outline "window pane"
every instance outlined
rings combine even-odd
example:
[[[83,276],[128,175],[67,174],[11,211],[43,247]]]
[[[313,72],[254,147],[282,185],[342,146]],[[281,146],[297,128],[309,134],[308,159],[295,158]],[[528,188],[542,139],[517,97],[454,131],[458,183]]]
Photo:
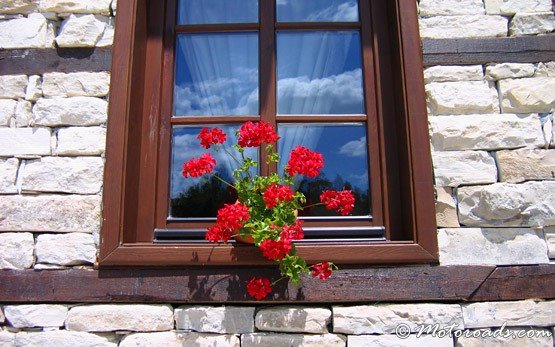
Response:
[[[355,31],[306,31],[302,32],[278,32],[277,37],[278,114],[364,114],[364,108],[361,61],[361,53],[360,34]]]
[[[319,176],[314,178],[303,176],[295,176],[295,188],[303,192],[307,198],[307,205],[318,203],[320,194],[326,189],[339,190],[348,189],[352,190],[355,196],[355,205],[352,215],[362,216],[370,214],[370,195],[368,169],[368,158],[366,128],[363,124],[357,123],[343,124],[280,124],[278,130],[281,137],[279,151],[280,155],[279,172],[282,173],[289,158],[289,154],[293,148],[300,145],[323,154],[324,158],[324,168]],[[337,216],[335,212],[326,210],[323,206],[317,206],[300,212],[300,215],[313,216],[326,216],[330,215]]]
[[[240,1],[232,0],[180,0],[178,6],[178,15],[177,24],[201,24],[236,23],[254,23],[258,22],[258,0],[244,0]]]
[[[358,5],[356,0],[277,0],[277,18],[279,22],[317,22],[321,21],[328,22],[354,22],[358,21]]]
[[[207,150],[201,146],[197,137],[202,127],[177,126],[173,128],[172,141],[172,152],[170,184],[170,217],[215,217],[218,209],[225,203],[233,203],[237,198],[235,192],[213,175],[208,175],[198,178],[183,178],[182,173],[183,163],[193,158],[197,158],[208,151],[217,161],[215,170],[221,178],[233,183],[232,172],[237,166],[235,161],[221,149],[217,152],[212,148]],[[230,151],[238,155],[230,146],[236,142],[235,133],[240,127],[235,125],[218,125],[227,135],[228,140],[225,144]],[[245,151],[246,156],[257,159],[258,155],[255,149],[250,148]]]
[[[177,39],[174,96],[174,116],[197,115],[203,116],[222,115],[255,115],[259,113],[258,78],[258,33],[217,33],[215,34],[189,34],[179,35]]]

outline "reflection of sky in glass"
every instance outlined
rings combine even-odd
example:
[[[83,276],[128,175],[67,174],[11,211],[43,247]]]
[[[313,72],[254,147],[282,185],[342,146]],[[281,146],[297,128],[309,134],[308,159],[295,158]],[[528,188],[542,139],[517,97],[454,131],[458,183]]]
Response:
[[[278,114],[364,114],[364,107],[361,62],[361,49],[360,36],[357,31],[316,31],[286,32],[280,31],[277,35],[277,72]]]
[[[209,116],[214,115],[258,115],[258,33],[211,33],[209,34],[184,34],[177,37],[174,96],[174,116],[193,115]]]
[[[297,0],[277,0],[277,20],[280,22],[316,22],[320,21],[329,22],[354,22],[358,21],[358,5],[356,0],[305,0],[301,1]]]
[[[244,0],[240,1],[232,0],[179,0],[178,9],[178,24],[206,24],[229,23],[253,23],[258,22],[258,0]]]
[[[220,177],[232,183],[232,172],[237,166],[235,161],[221,149],[217,152],[212,148],[206,149],[201,146],[197,137],[202,127],[182,126],[177,126],[173,128],[172,141],[172,151],[170,189],[170,199],[178,198],[182,194],[187,194],[207,183],[212,175],[208,175],[198,178],[184,178],[181,173],[183,167],[183,163],[193,158],[197,158],[208,151],[217,160],[216,170]],[[236,142],[235,132],[239,129],[239,126],[233,125],[218,125],[209,127],[217,127],[222,129],[227,135],[227,141],[225,145],[238,159],[241,156],[230,147]],[[246,156],[257,160],[258,156],[256,149],[248,148],[245,152]],[[171,215],[175,217],[184,216],[185,211],[176,211],[173,208]],[[217,184],[222,190],[226,190],[226,186],[218,182]],[[193,203],[197,205],[199,204],[200,197],[196,197]],[[216,198],[213,196],[203,196],[208,200]],[[253,174],[257,171],[253,168]],[[232,202],[237,198],[233,198],[233,200],[228,202]]]
[[[296,176],[295,187],[300,189],[313,202],[319,202],[318,197],[321,192],[321,188],[310,197],[307,193],[311,184],[328,189],[341,190],[346,188],[354,190],[356,196],[355,215],[369,215],[369,186],[366,129],[363,124],[355,123],[348,124],[279,124],[278,131],[282,139],[279,144],[280,161],[278,165],[279,172],[283,172],[284,167],[289,159],[289,153],[296,145],[301,145],[315,151],[322,153],[324,157],[324,168],[319,176],[314,179],[303,176]]]

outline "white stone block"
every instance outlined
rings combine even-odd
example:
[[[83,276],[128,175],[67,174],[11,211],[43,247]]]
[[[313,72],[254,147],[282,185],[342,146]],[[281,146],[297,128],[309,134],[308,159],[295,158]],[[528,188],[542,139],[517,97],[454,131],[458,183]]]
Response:
[[[59,33],[56,39],[58,46],[63,47],[94,47],[101,38],[104,32],[106,26],[107,18],[90,14],[86,15],[74,15],[72,14],[63,22]]]
[[[315,335],[289,334],[256,333],[255,333],[251,334],[245,334],[241,336],[241,347],[265,347],[292,346],[315,347],[320,347],[324,346],[329,347],[342,347],[346,346],[346,342],[347,340],[345,336],[333,334]]]
[[[4,315],[2,306],[0,306],[0,323],[4,323],[5,321],[5,317]]]
[[[52,72],[43,75],[43,90],[44,96],[51,97],[67,97],[80,96],[103,97],[107,95],[109,90],[110,76],[109,72],[87,72],[65,73]]]
[[[33,48],[49,48],[53,46],[54,36],[53,27],[49,25],[46,19],[42,14],[32,13],[26,18],[18,18],[4,21],[0,21],[0,49]]]
[[[0,128],[0,156],[14,156],[37,155],[51,155],[51,136],[50,129],[46,128]]]
[[[102,36],[95,46],[99,47],[108,47],[113,45],[114,36],[115,32],[115,22],[113,17],[110,17],[106,22],[106,24],[104,32]]]
[[[548,255],[550,259],[555,259],[555,226],[544,227],[544,234],[546,241],[548,249]]]
[[[240,307],[228,306],[220,307],[198,306],[181,306],[175,309],[175,314],[176,328],[179,330],[191,330],[199,332],[212,333],[248,333],[254,331],[254,317],[255,307]]]
[[[15,123],[17,127],[25,127],[32,126],[34,121],[34,116],[32,112],[32,105],[30,101],[22,100],[18,100],[16,107],[15,114]]]
[[[65,0],[40,0],[39,7],[41,12],[70,13],[87,13],[109,15],[110,13],[110,6],[111,0],[96,0],[92,1],[88,0],[73,0],[69,1]]]
[[[458,189],[459,213],[459,220],[461,225],[482,227],[497,226],[503,227],[518,226],[528,227],[543,226],[545,220],[555,219],[555,181],[544,181],[542,182],[528,182],[521,184],[498,183],[486,186],[462,187]]]
[[[5,14],[26,14],[34,12],[37,8],[37,4],[38,0],[0,0],[0,13]]]
[[[420,26],[420,34],[422,38],[439,39],[468,38],[495,37],[503,37],[507,36],[508,30],[508,20],[502,16],[486,15],[464,15],[462,16],[439,16],[426,18],[422,18],[419,22]]]
[[[529,148],[512,151],[500,151],[495,154],[496,155],[500,176],[500,182],[518,183],[531,180],[555,180],[555,150],[550,150],[530,149]]]
[[[503,64],[498,64],[487,66],[486,71],[486,78],[490,80],[498,80],[510,78],[515,78],[532,77],[535,72],[535,68],[534,64],[522,63],[501,63]]]
[[[138,333],[133,333],[125,336],[120,343],[118,347],[148,347],[152,346],[169,347],[181,347],[186,346],[184,343],[184,333],[179,333],[171,331],[171,332]],[[212,336],[218,336],[216,335],[209,335]]]
[[[3,330],[0,329],[0,345],[2,346],[11,347],[15,347],[15,338],[16,334]]]
[[[85,347],[118,347],[117,339],[113,336],[103,336],[82,332],[78,332],[62,330],[57,330],[55,331],[31,332],[20,332],[16,334],[16,347],[34,347],[38,346],[43,347],[80,346]]]
[[[436,66],[428,68],[424,70],[424,78],[426,83],[439,82],[446,82],[469,81],[479,81],[484,79],[484,75],[483,70],[481,65],[475,65],[471,66]]]
[[[466,304],[462,305],[463,315],[466,328],[477,328],[500,327],[504,325],[511,327],[523,326],[550,327],[555,325],[555,301],[536,302],[531,300],[524,301],[502,302],[489,302]]]
[[[75,232],[84,232],[91,233],[98,232],[100,226],[101,196],[59,195],[24,196],[18,195],[16,196],[5,196],[0,199],[0,231]]]
[[[524,12],[528,13],[533,12],[543,12],[550,11],[552,7],[552,0],[484,0],[486,11],[489,14],[493,14],[514,15],[515,13]]]
[[[461,185],[469,185],[493,183],[497,182],[497,169],[494,158],[488,153],[483,151],[458,151],[454,152],[432,152],[433,163],[436,185],[440,186],[457,187]]]
[[[534,77],[555,77],[555,61],[550,61],[552,62],[539,63],[536,70]]]
[[[102,185],[104,164],[102,158],[96,157],[81,157],[77,158],[59,157],[44,157],[40,159],[27,161],[22,173],[22,191],[47,192],[57,192],[83,194],[96,194],[100,192]]]
[[[453,326],[457,329],[463,328],[463,322],[461,309],[459,305],[445,304],[376,304],[378,305],[360,306],[335,306],[332,308],[333,312],[334,333],[343,333],[351,335],[372,334],[394,334],[397,326],[402,323],[407,325],[411,332],[418,332],[422,325],[435,324],[439,324],[442,326]]]
[[[42,84],[40,76],[36,75],[32,75],[30,76],[29,77],[29,81],[27,86],[26,91],[25,99],[29,101],[35,101],[39,99],[39,98],[43,96],[42,91]]]
[[[262,308],[256,315],[255,322],[257,329],[264,331],[287,332],[311,333],[318,334],[325,334],[329,332],[327,326],[331,321],[331,310],[323,308],[299,307],[287,307],[281,306],[277,307]]]
[[[0,158],[0,193],[5,194],[13,194],[17,193],[16,183],[17,173],[19,165],[18,159],[12,158]]]
[[[7,319],[13,327],[18,328],[47,327],[59,327],[63,326],[68,310],[66,306],[62,305],[39,304],[37,305],[9,305],[4,307],[5,313]]]
[[[482,0],[421,0],[419,4],[420,15],[425,17],[432,16],[439,16],[462,15],[485,14],[485,8]]]
[[[67,234],[44,234],[38,235],[35,250],[37,262],[66,266],[70,265],[93,264],[96,259],[96,248],[92,234],[78,233],[69,233]]]
[[[93,97],[72,97],[70,98],[61,98],[49,99],[43,98],[38,100],[33,109],[35,117],[35,124],[40,125],[50,126],[71,125],[80,126],[99,125],[105,123],[107,118],[107,112],[108,102],[102,99]]]
[[[544,145],[544,140],[540,120],[536,113],[528,116],[511,114],[486,114],[482,115],[470,115],[429,117],[432,147],[437,151],[460,150],[488,150],[511,149],[528,146],[537,147]]]
[[[427,84],[425,87],[428,100],[428,105],[433,115],[449,115],[464,114],[487,113],[499,113],[499,102],[496,90],[490,86],[488,82],[482,81],[470,81],[466,82],[455,82],[433,83]]]
[[[499,81],[499,88],[502,101],[501,105],[503,112],[524,113],[545,113],[552,112],[555,108],[555,78],[547,77],[535,78],[510,79]]]
[[[57,146],[53,151],[55,154],[60,155],[74,156],[79,155],[99,155],[104,153],[106,141],[106,128],[100,127],[70,127],[68,128],[63,128],[58,130],[57,137]]]
[[[555,16],[553,12],[545,12],[543,13],[517,13],[512,19],[509,26],[509,32],[511,36],[544,34],[552,32],[555,28]]]
[[[528,264],[544,264],[548,262],[545,242],[540,234],[532,229],[525,229],[503,228],[498,229],[462,228],[444,229],[439,231],[438,238],[441,265],[505,265]]]
[[[457,339],[457,347],[480,347],[484,346],[501,347],[553,347],[553,340],[551,332],[545,329],[533,329],[516,328],[512,329],[497,330],[502,332],[502,334],[508,334],[515,335],[509,337],[499,336],[501,334],[485,336],[480,336],[480,330],[469,331],[469,336],[464,335]],[[519,337],[519,334],[524,334],[523,337]]]
[[[200,347],[208,346],[223,347],[240,347],[241,343],[240,339],[238,335],[220,334],[215,334],[197,333],[191,332],[193,333],[185,333],[181,334],[183,341],[183,346]]]
[[[10,122],[10,121],[14,116],[17,103],[17,101],[8,99],[0,99],[0,126],[9,126]]]
[[[418,346],[441,347],[453,347],[453,341],[451,337],[436,337],[429,335],[425,335],[417,336],[415,333],[404,338],[401,338],[395,335],[349,335],[347,343],[349,347],[414,347]]]
[[[168,331],[174,328],[173,311],[171,305],[121,304],[101,304],[99,305],[91,305],[79,306],[71,308],[66,319],[66,329],[77,331],[99,332],[116,331],[122,330],[146,332],[153,331]]]
[[[26,232],[24,233],[0,233],[0,269],[23,269],[30,268],[33,264],[34,259],[33,255],[34,249],[34,239],[32,234]],[[0,216],[1,218],[1,211]]]
[[[25,75],[0,75],[0,98],[14,99],[23,98],[25,97],[25,92],[28,82],[28,77]]]
[[[456,228],[460,227],[458,220],[458,217],[456,203],[452,195],[452,189],[448,187],[436,187],[436,202],[435,206],[436,212],[436,222],[438,227]]]
[[[117,11],[117,0],[112,0],[111,7],[113,15],[115,16]]]

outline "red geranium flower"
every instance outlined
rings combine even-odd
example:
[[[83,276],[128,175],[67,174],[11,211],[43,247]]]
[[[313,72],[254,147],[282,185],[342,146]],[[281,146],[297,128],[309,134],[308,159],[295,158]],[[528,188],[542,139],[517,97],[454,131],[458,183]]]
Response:
[[[298,146],[290,153],[290,158],[286,167],[286,170],[289,176],[293,176],[296,174],[300,174],[305,175],[311,177],[315,177],[319,175],[320,171],[324,166],[323,155],[320,153],[312,151],[302,146]]]
[[[302,229],[302,225],[303,221],[297,219],[294,225],[290,226],[288,225],[284,226],[280,236],[281,239],[298,240],[300,240],[304,238],[304,230]]]
[[[208,229],[205,235],[205,239],[211,242],[217,243],[218,242],[228,242],[231,237],[231,231],[228,229],[217,224],[215,224],[215,225],[209,228]]]
[[[268,209],[275,207],[279,202],[290,201],[293,197],[293,192],[289,186],[273,184],[271,184],[266,190],[263,194],[263,199],[265,202]]]
[[[260,121],[255,123],[249,121],[243,124],[239,130],[238,145],[243,148],[248,147],[257,147],[264,143],[268,144],[271,143],[275,143],[279,138],[274,128],[268,123],[264,121]]]
[[[199,139],[202,146],[207,149],[213,144],[222,144],[226,141],[227,137],[225,133],[221,129],[217,128],[209,129],[204,126],[201,131],[197,137]]]
[[[271,284],[268,278],[257,278],[253,277],[247,284],[247,290],[249,295],[257,300],[261,300],[265,298],[272,291]]]
[[[318,277],[322,280],[326,280],[331,276],[332,272],[327,261],[322,263],[313,265],[312,268],[312,276],[314,277]]]
[[[234,204],[226,204],[218,210],[217,217],[217,224],[230,230],[234,232],[241,228],[250,217],[249,208],[238,202]]]
[[[212,172],[216,164],[216,160],[212,157],[210,153],[206,153],[197,159],[193,158],[187,162],[183,164],[182,174],[186,179],[188,176],[193,177],[199,177],[205,174]]]
[[[354,207],[355,198],[350,190],[337,191],[325,190],[320,196],[321,202],[325,204],[327,209],[331,210],[335,210],[339,212],[343,215],[347,215],[351,212]]]
[[[270,260],[280,260],[284,258],[288,254],[291,249],[291,245],[290,241],[286,240],[282,240],[278,241],[270,239],[266,239],[260,244],[259,248],[261,249],[263,256]]]

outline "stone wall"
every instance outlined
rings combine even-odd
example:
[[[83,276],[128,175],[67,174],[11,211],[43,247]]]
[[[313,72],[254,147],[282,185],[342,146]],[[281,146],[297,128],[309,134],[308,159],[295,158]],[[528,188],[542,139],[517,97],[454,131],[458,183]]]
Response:
[[[508,61],[501,64],[458,66],[431,66],[424,71],[428,102],[430,137],[436,185],[438,233],[441,265],[486,265],[546,264],[555,258],[555,148],[554,120],[555,100],[555,61],[518,64]],[[50,305],[38,303],[0,306],[0,346],[65,345],[102,346],[171,345],[264,346],[346,346],[432,345],[437,346],[521,345],[553,346],[551,334],[555,325],[555,301],[530,301],[439,304],[430,303],[376,304],[357,306],[287,306],[263,307],[152,305],[133,304],[127,305]],[[44,271],[80,267],[91,268],[96,257],[101,217],[101,197],[110,72],[47,73],[42,75],[0,75],[0,269],[32,269]],[[0,0],[0,49],[111,46],[116,0]],[[421,0],[419,4],[422,38],[475,38],[547,34],[555,30],[552,0]],[[417,338],[418,331],[426,324],[437,324],[461,333],[459,337],[425,335]],[[494,331],[502,327],[510,332],[526,332],[536,337],[505,339],[480,335],[481,330]],[[403,340],[395,338],[396,328],[405,324],[411,336]]]

